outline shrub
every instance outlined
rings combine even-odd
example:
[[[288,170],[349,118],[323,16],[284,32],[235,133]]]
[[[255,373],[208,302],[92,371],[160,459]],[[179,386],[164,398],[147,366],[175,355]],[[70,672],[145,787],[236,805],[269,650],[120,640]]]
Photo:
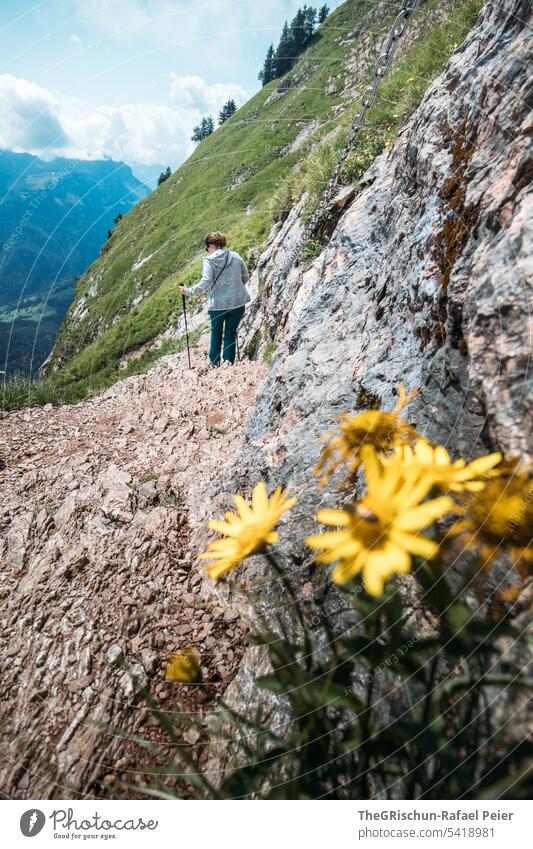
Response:
[[[58,405],[64,402],[64,392],[59,382],[52,378],[44,379],[32,379],[25,375],[15,375],[10,379],[3,382],[0,386],[0,408],[4,411],[10,411],[33,406],[42,406],[48,404]]]

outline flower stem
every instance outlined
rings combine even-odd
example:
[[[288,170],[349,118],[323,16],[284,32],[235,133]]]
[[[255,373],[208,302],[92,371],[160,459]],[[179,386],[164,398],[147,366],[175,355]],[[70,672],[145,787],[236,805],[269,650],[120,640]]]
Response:
[[[265,548],[263,555],[267,561],[272,567],[274,571],[279,578],[284,588],[290,596],[292,602],[291,606],[299,622],[303,632],[305,641],[305,649],[307,654],[308,648],[308,642],[307,631],[300,606],[292,585],[286,575],[269,548]]]
[[[366,799],[370,797],[369,789],[369,777],[370,755],[369,744],[372,710],[372,699],[377,668],[374,664],[371,669],[371,676],[368,684],[365,705],[359,716],[361,728],[361,792],[361,798]],[[376,616],[374,636],[376,643],[381,632],[381,616],[379,612]]]

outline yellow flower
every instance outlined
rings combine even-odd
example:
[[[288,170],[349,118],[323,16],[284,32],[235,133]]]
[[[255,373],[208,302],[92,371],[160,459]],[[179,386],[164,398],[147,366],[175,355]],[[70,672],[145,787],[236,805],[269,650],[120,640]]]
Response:
[[[408,446],[401,446],[396,448],[396,453],[400,455],[405,466],[414,465],[422,472],[432,477],[434,484],[445,492],[451,491],[456,492],[466,491],[475,492],[480,491],[485,485],[487,476],[494,474],[494,469],[502,460],[502,455],[498,452],[479,458],[468,464],[462,458],[453,463],[448,452],[443,446],[433,446],[424,439],[419,439],[414,447]],[[390,462],[390,457],[384,456],[381,461],[386,465]]]
[[[361,462],[361,449],[365,444],[374,446],[380,452],[389,451],[405,440],[413,441],[417,435],[414,429],[399,419],[399,413],[417,392],[412,392],[407,396],[404,387],[400,385],[398,402],[394,410],[387,412],[373,409],[357,415],[346,413],[340,417],[340,434],[332,439],[323,450],[315,472],[323,477],[321,481],[324,485],[341,466],[346,465],[348,470],[347,479],[354,475]],[[331,435],[327,433],[322,439],[330,439]]]
[[[262,480],[253,489],[251,507],[240,494],[234,497],[238,513],[226,512],[225,516],[226,522],[215,520],[209,521],[209,528],[218,532],[225,537],[209,544],[207,551],[199,556],[203,559],[219,561],[208,566],[206,570],[209,576],[216,580],[235,567],[244,559],[263,550],[266,545],[274,544],[279,538],[278,533],[273,530],[283,514],[296,503],[296,499],[289,497],[287,492],[278,487],[269,499],[265,484]]]
[[[418,533],[453,508],[452,499],[444,496],[422,503],[433,483],[425,474],[421,477],[415,465],[404,466],[400,455],[394,455],[386,467],[381,466],[374,447],[366,446],[362,450],[362,459],[367,485],[367,495],[350,510],[329,509],[320,511],[316,516],[320,522],[340,529],[311,536],[306,540],[309,547],[322,552],[316,558],[319,563],[337,563],[332,575],[335,582],[342,584],[361,572],[367,593],[376,596],[381,595],[386,581],[394,574],[404,574],[410,571],[412,554],[431,559],[438,552],[438,543]]]
[[[508,550],[521,577],[525,579],[529,573],[533,558],[533,478],[530,469],[516,465],[510,476],[500,477],[490,480],[481,491],[475,494],[471,503],[463,508],[463,518],[457,521],[449,532],[451,536],[461,535],[467,547],[480,550],[483,566],[488,567],[499,553]],[[512,465],[507,464],[507,468],[511,469]]]
[[[200,683],[202,676],[198,658],[192,648],[188,647],[181,652],[178,652],[173,655],[167,664],[165,671],[165,677],[167,681],[171,681],[185,683]]]

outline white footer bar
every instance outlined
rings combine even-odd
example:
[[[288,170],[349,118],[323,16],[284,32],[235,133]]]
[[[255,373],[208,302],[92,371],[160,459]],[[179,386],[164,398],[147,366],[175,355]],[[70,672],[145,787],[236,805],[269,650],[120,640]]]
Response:
[[[261,802],[245,801],[15,801],[2,801],[2,844],[7,847],[29,846],[38,849],[54,846],[88,845],[125,847],[182,847],[193,849],[199,842],[214,849],[345,849],[352,846],[361,849],[407,849],[441,847],[483,847],[487,849],[519,849],[533,844],[531,806],[528,802],[418,802],[284,801]]]

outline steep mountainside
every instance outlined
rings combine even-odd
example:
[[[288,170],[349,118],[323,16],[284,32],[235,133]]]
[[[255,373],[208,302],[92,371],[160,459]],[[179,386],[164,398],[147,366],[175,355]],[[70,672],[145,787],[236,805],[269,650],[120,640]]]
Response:
[[[116,216],[126,214],[136,202],[148,194],[148,189],[134,177],[129,167],[123,163],[110,161],[86,161],[58,158],[47,162],[28,154],[19,154],[4,150],[0,155],[0,368],[9,371],[38,369],[51,350],[57,330],[73,298],[74,281],[98,255]]]
[[[174,175],[119,223],[104,255],[89,270],[76,287],[75,301],[60,332],[48,373],[60,371],[58,379],[67,385],[67,398],[82,398],[87,391],[110,384],[120,375],[119,364],[125,354],[152,340],[174,323],[181,307],[176,284],[193,281],[199,270],[203,235],[212,228],[228,231],[232,247],[241,252],[252,266],[269,232],[275,212],[281,213],[284,202],[279,198],[273,211],[271,198],[284,177],[288,176],[322,138],[342,140],[354,103],[354,95],[362,88],[396,11],[390,3],[361,0],[349,0],[329,17],[292,71],[282,79],[271,82],[210,137]],[[416,59],[404,65],[387,97],[390,113],[383,117],[383,131],[377,144],[382,146],[393,138],[397,127],[413,108],[429,83],[443,68],[448,58],[474,22],[480,3],[473,0],[443,3],[421,1],[406,38],[401,42],[399,55],[416,52]],[[365,152],[367,157],[377,153],[374,140]],[[438,26],[449,18],[453,23]]]

